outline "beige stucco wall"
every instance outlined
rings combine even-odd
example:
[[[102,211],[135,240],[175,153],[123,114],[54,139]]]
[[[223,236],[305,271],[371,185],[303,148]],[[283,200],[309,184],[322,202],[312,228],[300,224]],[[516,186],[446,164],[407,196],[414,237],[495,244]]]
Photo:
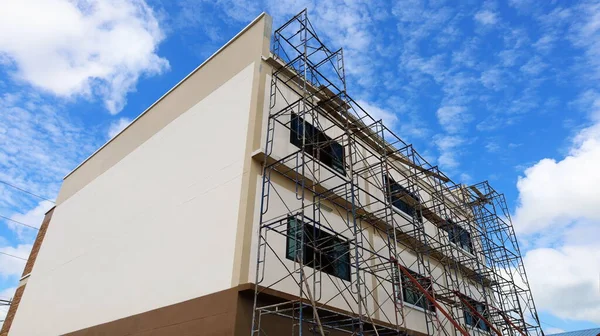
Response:
[[[298,265],[285,258],[286,248],[286,223],[285,218],[287,214],[297,212],[301,206],[294,183],[274,172],[271,176],[271,189],[272,197],[270,201],[266,219],[281,220],[281,224],[273,224],[273,229],[267,233],[268,246],[264,250],[265,255],[260,259],[265,261],[258,269],[258,280],[260,285],[293,295],[299,295],[299,287],[297,282],[300,278],[298,272],[293,276],[289,275],[291,271],[298,270]],[[392,300],[393,289],[391,283],[375,279],[374,275],[362,273],[365,286],[364,293],[372,293],[365,300],[370,315],[377,320],[389,323],[397,323],[411,330],[427,334],[426,313],[422,308],[403,303],[403,315],[396,313],[395,305]],[[305,267],[304,273],[309,277],[311,286],[315,279],[319,284],[311,289],[316,300],[320,303],[350,312],[357,312],[356,296],[352,283],[321,272],[315,272],[311,267]],[[320,221],[322,226],[338,233],[350,240],[353,236],[345,217],[345,211],[328,202],[324,202],[328,209],[321,212]],[[385,233],[371,229],[368,223],[358,222],[362,227],[366,227],[370,234],[365,233],[362,238],[362,243],[365,248],[375,250],[381,255],[388,256],[387,243]],[[410,248],[398,243],[396,249],[401,264],[419,273],[417,258]],[[256,278],[256,264],[258,238],[257,234],[258,228],[255,226],[254,233],[249,281],[254,282]],[[445,283],[444,266],[430,258],[429,263],[432,277],[436,282]],[[472,294],[473,299],[482,300],[481,296],[476,294],[482,290],[472,285],[467,288],[463,288],[462,292]],[[438,318],[451,335],[453,331],[453,325],[446,320],[442,313],[438,311]],[[437,301],[447,312],[457,308]],[[377,275],[381,277],[390,277],[390,270],[381,271]],[[311,206],[304,215],[313,218]],[[462,318],[462,309],[451,313]],[[365,253],[361,259],[368,260],[369,256]],[[462,277],[458,276],[459,280],[462,284]],[[259,208],[259,201],[255,207]],[[354,256],[352,248],[350,252]]]
[[[180,302],[231,287],[236,273],[236,255],[240,254],[238,246],[239,217],[245,180],[248,174],[247,140],[255,130],[250,127],[256,102],[256,83],[260,75],[261,57],[270,32],[270,18],[262,14],[239,36],[147,111],[128,128],[105,146],[65,179],[54,215],[11,329],[11,335],[58,335]]]
[[[264,264],[257,270],[260,285],[293,295],[299,295],[299,288],[294,279],[298,280],[300,276],[288,276],[289,272],[299,265],[285,258],[286,246],[286,237],[274,231],[286,232],[286,223],[284,219],[277,229],[268,233],[268,248],[265,248]],[[376,288],[378,283],[369,274],[362,274],[368,292],[374,292],[364,300],[371,316],[385,322],[392,323],[399,321],[411,329],[426,333],[425,318],[422,310],[407,307],[404,324],[401,316],[396,316],[393,302],[389,301],[381,304],[383,310],[378,310],[376,300],[385,301],[392,288]],[[305,267],[305,273],[310,279],[310,283],[314,280],[320,283],[313,294],[316,300],[323,304],[350,312],[357,311],[358,305],[354,301],[356,296],[351,282]],[[283,219],[291,212],[297,212],[302,206],[294,183],[274,171],[271,175],[271,195],[268,206],[268,212],[263,216],[263,221],[274,219]],[[325,210],[320,213],[320,221],[321,225],[349,239],[353,238],[345,217],[346,212],[325,201],[326,206],[334,211]],[[297,150],[297,147],[290,143],[290,132],[286,127],[276,122],[273,134],[273,147],[270,156],[275,159],[280,159]],[[258,240],[258,225],[260,217],[261,198],[257,197],[254,205],[255,209],[249,263],[248,282],[256,282],[256,267]],[[344,183],[342,179],[321,166],[318,162],[307,164],[305,174],[321,181],[327,180],[320,184],[328,189]],[[265,94],[262,119],[261,146],[258,151],[262,151],[265,143],[269,111],[269,98],[271,77],[268,71],[265,80]],[[280,87],[274,110],[283,109],[287,103],[297,100],[298,96],[289,89]],[[336,138],[344,132],[340,129],[336,128],[325,118],[320,118],[319,123],[330,137]],[[371,234],[365,234],[366,239],[371,241],[363,243],[370,248],[378,249],[383,245],[381,237]],[[259,196],[261,191],[262,178],[257,178],[255,187]],[[283,123],[289,123],[291,116],[285,115],[277,119]],[[404,221],[407,225],[409,221],[400,214],[394,214],[398,221]],[[360,203],[369,202],[366,194],[360,194]],[[297,162],[293,159],[286,164],[292,169]],[[304,214],[312,219],[312,207]],[[359,181],[360,188],[367,188],[365,181]],[[388,252],[381,249],[381,255]],[[307,190],[306,196],[310,198],[310,194]],[[368,224],[360,224],[368,228]],[[260,154],[256,156],[259,158],[264,154]],[[314,120],[307,121],[314,124]],[[377,194],[378,198],[384,196]]]
[[[289,272],[299,268],[292,261],[285,258],[286,246],[286,237],[278,232],[285,234],[286,224],[285,219],[278,227],[276,223],[273,230],[268,232],[268,246],[265,250],[264,262],[258,270],[260,285],[271,288],[294,295],[298,295],[300,289],[294,279],[298,282],[299,274],[289,277]],[[413,330],[426,333],[427,329],[424,311],[420,308],[406,304],[404,306],[404,316],[397,314],[394,304],[391,300],[393,289],[390,282],[379,281],[372,275],[360,272],[365,284],[365,293],[374,293],[365,299],[369,314],[378,320],[390,323],[397,323]],[[305,273],[310,279],[310,284],[315,278],[320,284],[313,289],[315,299],[321,303],[350,312],[357,312],[357,305],[354,301],[356,297],[352,283],[321,272],[316,272],[311,268],[305,266]],[[271,189],[273,196],[270,201],[267,215],[271,218],[284,218],[291,211],[295,213],[300,207],[294,184],[280,175],[273,173],[271,177],[272,184]],[[320,221],[322,226],[338,233],[350,240],[353,236],[345,217],[346,213],[341,209],[328,202],[323,203],[334,211],[325,210],[320,213]],[[376,234],[363,234],[362,243],[365,248],[375,250],[381,255],[388,255],[386,237],[380,232]],[[399,259],[402,264],[409,265],[417,273],[416,256],[406,247],[398,244]],[[255,228],[253,243],[250,273],[250,280],[254,283],[258,239]],[[443,267],[432,261],[433,278],[442,278]],[[379,271],[378,276],[384,277],[390,276],[389,271]],[[304,214],[313,218],[312,207]],[[370,224],[358,223],[369,231]],[[368,260],[369,256],[364,251],[363,260]],[[356,280],[352,273],[352,281]],[[350,252],[354,256],[352,248]]]

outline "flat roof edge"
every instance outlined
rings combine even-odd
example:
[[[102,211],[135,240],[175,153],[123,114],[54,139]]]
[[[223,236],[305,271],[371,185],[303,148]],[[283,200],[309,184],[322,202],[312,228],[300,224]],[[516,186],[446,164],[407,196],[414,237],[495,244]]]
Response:
[[[71,175],[110,143],[139,119],[143,116],[170,93],[178,87],[222,51],[236,40],[265,16],[269,14],[263,12],[259,15],[247,25],[233,37],[210,56],[164,94],[153,103],[145,110],[129,123],[126,127],[111,138],[67,174],[63,177],[63,181]]]

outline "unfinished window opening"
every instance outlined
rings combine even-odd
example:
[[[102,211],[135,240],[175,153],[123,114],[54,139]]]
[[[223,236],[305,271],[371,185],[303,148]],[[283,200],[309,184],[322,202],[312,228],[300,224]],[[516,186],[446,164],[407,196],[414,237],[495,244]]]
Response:
[[[328,136],[323,132],[296,114],[292,113],[290,128],[290,142],[298,148],[302,148],[303,138],[305,145],[305,152],[316,158],[318,158],[320,162],[341,174],[345,174],[345,151],[343,146]]]
[[[349,244],[347,241],[307,223],[302,224],[300,220],[295,217],[289,217],[287,220],[287,233],[286,258],[290,260],[300,261],[301,254],[304,265],[345,280],[350,281],[350,261]]]

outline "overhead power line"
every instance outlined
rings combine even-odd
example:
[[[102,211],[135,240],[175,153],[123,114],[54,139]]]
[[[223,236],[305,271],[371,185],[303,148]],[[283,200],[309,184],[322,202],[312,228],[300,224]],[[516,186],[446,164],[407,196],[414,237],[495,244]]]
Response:
[[[28,259],[24,258],[18,256],[3,252],[0,251],[0,254],[3,255],[9,256],[15,258],[25,261],[28,261],[26,260]]]
[[[546,322],[544,322],[540,320],[541,325],[542,324],[546,324],[545,325],[559,329],[561,329],[561,330],[563,329],[559,327],[548,323]]]
[[[5,181],[0,180],[0,183],[4,184],[8,186],[30,195],[38,198],[52,203],[55,204],[55,202],[46,198],[31,192],[16,186]]]
[[[10,218],[0,215],[0,218],[20,225],[25,226],[29,228],[34,229],[39,231],[39,228],[38,228],[34,226],[23,223],[19,221],[14,220]]]

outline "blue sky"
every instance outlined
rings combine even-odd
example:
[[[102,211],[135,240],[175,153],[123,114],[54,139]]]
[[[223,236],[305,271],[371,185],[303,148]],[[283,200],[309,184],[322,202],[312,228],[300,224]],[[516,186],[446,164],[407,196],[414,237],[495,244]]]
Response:
[[[0,11],[0,179],[49,199],[55,199],[63,176],[110,138],[264,10],[274,16],[274,27],[307,6],[314,27],[331,47],[343,47],[350,93],[371,114],[378,116],[433,163],[438,165],[458,182],[469,183],[488,180],[507,196],[524,255],[529,277],[545,331],[573,330],[600,325],[600,247],[595,238],[600,236],[600,178],[595,167],[600,161],[600,3],[596,1],[546,1],[520,0],[498,1],[331,1],[317,5],[315,1],[268,0],[264,1],[195,1],[121,0],[99,1],[33,0],[12,2],[8,10]],[[0,183],[0,215],[37,227],[50,204]],[[0,252],[26,257],[36,234],[34,230],[0,219]],[[11,297],[24,263],[18,259],[0,255],[0,297]]]

